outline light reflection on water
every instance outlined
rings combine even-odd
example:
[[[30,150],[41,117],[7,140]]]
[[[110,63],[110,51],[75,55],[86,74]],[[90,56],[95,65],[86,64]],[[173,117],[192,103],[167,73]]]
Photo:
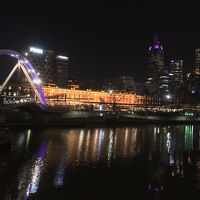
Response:
[[[184,175],[183,165],[184,159],[180,152],[184,151],[188,151],[186,163],[190,164],[194,164],[194,162],[190,152],[194,149],[199,150],[200,137],[199,132],[199,128],[195,127],[196,135],[194,134],[194,125],[187,125],[185,126],[161,126],[135,127],[117,128],[65,129],[50,129],[42,131],[28,130],[15,134],[12,144],[14,150],[10,153],[14,156],[17,155],[19,164],[16,173],[18,182],[17,183],[18,192],[17,199],[28,199],[29,195],[32,195],[38,191],[42,177],[50,171],[53,171],[52,184],[57,188],[63,187],[68,170],[75,168],[78,166],[94,166],[99,162],[107,163],[107,167],[110,167],[113,161],[119,159],[134,159],[135,157],[143,155],[147,161],[153,161],[155,153],[160,155],[161,160],[168,165],[173,167],[172,175],[179,174],[183,177]],[[196,160],[198,185],[200,185],[200,167],[199,160]]]
[[[57,187],[62,187],[64,182],[65,168],[65,161],[66,163],[64,156],[65,155],[61,156],[57,169],[54,181],[54,185]]]
[[[20,192],[19,193],[21,196],[21,189],[25,191],[23,199],[25,200],[28,198],[29,194],[36,193],[38,189],[39,184],[41,175],[43,170],[44,170],[45,161],[44,160],[44,156],[46,152],[46,143],[42,143],[37,153],[36,158],[35,157],[32,166],[25,166],[24,170],[23,168],[20,175],[19,173],[19,184],[18,188]]]

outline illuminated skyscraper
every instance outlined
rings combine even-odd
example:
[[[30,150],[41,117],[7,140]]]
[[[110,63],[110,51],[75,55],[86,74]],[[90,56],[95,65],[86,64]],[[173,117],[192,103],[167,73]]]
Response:
[[[182,85],[183,87],[183,60],[171,60],[170,65],[170,71],[169,75],[170,79],[170,87],[172,94],[176,94],[178,87],[179,89]]]
[[[151,87],[152,90],[150,91],[154,94],[159,95],[164,95],[169,93],[168,85],[169,79],[167,68],[164,65],[164,52],[163,47],[160,43],[157,36],[155,36],[153,41],[148,50],[148,65],[147,82],[147,86]]]
[[[34,67],[35,70],[40,79],[42,84],[45,85],[54,85],[60,87],[67,87],[68,77],[69,79],[68,68],[68,57],[59,55],[56,56],[55,52],[52,50],[45,50],[32,47],[26,49],[23,53]]]
[[[195,52],[195,71],[199,73],[200,73],[200,49],[196,49]]]
[[[54,60],[54,51],[50,50],[45,50],[32,47],[30,47],[23,53],[34,67],[34,68],[36,71],[36,72],[40,78],[41,81],[43,85],[55,84],[55,79]]]

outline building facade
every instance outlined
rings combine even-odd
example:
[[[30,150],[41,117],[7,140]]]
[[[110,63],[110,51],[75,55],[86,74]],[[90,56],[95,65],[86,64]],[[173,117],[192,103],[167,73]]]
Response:
[[[54,51],[50,50],[45,50],[32,47],[30,47],[25,50],[24,54],[33,66],[43,85],[48,85],[55,84],[55,76],[54,57]]]
[[[34,47],[30,47],[23,51],[23,55],[27,58],[34,67],[35,70],[41,81],[42,85],[49,85],[61,87],[67,87],[67,82],[69,77],[68,68],[68,57],[59,55],[56,55],[54,51],[53,50],[49,50],[39,49]]]
[[[133,77],[129,76],[117,76],[119,77],[115,77],[111,79],[111,81],[115,87],[118,91],[124,91],[135,92],[136,88],[135,90],[135,82]]]
[[[77,90],[75,89],[79,89],[80,86],[78,78],[74,76],[70,76],[67,83],[67,88]]]
[[[131,76],[116,76],[118,77],[113,77],[107,80],[104,80],[104,82],[102,88],[103,90],[108,91],[126,91],[134,93],[136,92],[136,88],[134,78]]]
[[[200,73],[200,49],[199,48],[195,50],[195,71],[199,73]]]
[[[147,70],[148,68],[147,77],[147,82],[146,80],[147,87],[151,88],[151,94],[158,95],[165,95],[169,93],[169,83],[168,68],[165,67],[164,62],[164,51],[163,47],[160,42],[157,36],[155,36],[153,40],[153,41],[149,47],[148,52],[148,57]]]
[[[55,58],[55,82],[58,87],[63,88],[67,88],[69,76],[68,65],[68,61],[69,61],[68,57],[59,55],[58,54]]]
[[[188,90],[190,94],[190,95],[195,96],[199,96],[200,94],[200,73],[199,73],[195,71],[196,72],[187,73],[186,78],[186,83]]]
[[[183,85],[183,60],[171,60],[170,63],[170,71],[169,75],[170,79],[170,93],[173,93],[171,94],[176,95],[179,88],[181,88]]]

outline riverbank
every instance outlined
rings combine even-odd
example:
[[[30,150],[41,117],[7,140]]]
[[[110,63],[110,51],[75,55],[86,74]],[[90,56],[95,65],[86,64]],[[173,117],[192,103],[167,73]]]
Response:
[[[0,114],[0,127],[12,126],[25,127],[74,127],[97,126],[124,126],[128,125],[141,124],[141,125],[146,124],[200,124],[200,117],[196,116],[184,116],[179,114],[173,113],[162,113],[162,115],[154,115],[150,113],[148,115],[144,114],[139,114],[133,113],[129,114],[125,113],[115,113],[111,112],[107,113],[103,113],[90,111],[70,111],[59,113],[47,113],[43,112],[39,113],[29,113],[16,109],[12,110],[4,109]]]

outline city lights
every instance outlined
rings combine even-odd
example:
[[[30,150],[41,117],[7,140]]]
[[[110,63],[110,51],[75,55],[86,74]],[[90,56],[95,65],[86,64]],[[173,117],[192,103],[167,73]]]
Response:
[[[33,80],[35,84],[40,84],[41,82],[41,80],[39,79],[35,79]]]
[[[30,49],[30,52],[41,54],[43,54],[43,50],[38,48],[30,47],[29,51]]]
[[[59,88],[48,86],[43,86],[43,90],[44,94],[49,100],[48,104],[50,105],[54,104],[55,100],[55,96],[60,96],[60,103],[62,103],[62,102],[67,105],[69,103],[65,103],[70,101],[70,105],[81,104],[87,102],[96,103],[98,106],[98,110],[100,109],[100,105],[103,105],[102,102],[109,103],[113,103],[113,101],[115,101],[120,104],[142,104],[144,101],[144,97],[139,95],[132,94],[126,93],[113,93],[113,91],[106,92],[104,91],[100,91],[80,90],[73,90],[69,89]],[[103,106],[102,109],[104,109]]]
[[[70,59],[69,58],[65,56],[57,55],[59,56],[56,56],[57,59],[66,60]]]
[[[113,93],[113,90],[109,90],[109,93]]]
[[[149,200],[194,199],[200,194],[200,44],[199,9],[198,2],[158,1],[110,1],[67,1],[62,3],[50,1],[15,1],[3,0],[1,4],[1,13],[0,90],[0,200],[58,200],[62,199],[81,200],[86,199],[90,200],[143,199]]]

